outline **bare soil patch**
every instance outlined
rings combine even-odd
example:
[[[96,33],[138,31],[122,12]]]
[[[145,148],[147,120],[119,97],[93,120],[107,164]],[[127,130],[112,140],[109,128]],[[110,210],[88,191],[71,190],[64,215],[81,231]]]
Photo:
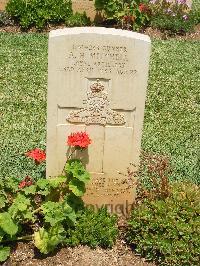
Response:
[[[157,29],[150,28],[150,27],[145,30],[144,33],[150,36],[150,38],[155,39],[159,39],[163,40],[168,39],[188,40],[200,40],[200,24],[196,25],[193,32],[184,34],[184,35],[177,34],[175,35],[170,35],[168,31],[161,31]]]
[[[164,40],[169,39],[188,40],[200,40],[200,24],[198,24],[192,33],[187,33],[183,35],[178,34],[174,35],[169,34],[169,32],[167,31],[161,31],[157,29],[154,29],[150,27],[145,29],[143,33],[148,35],[153,39],[159,39]],[[15,25],[13,26],[1,26],[0,28],[0,32],[17,33],[22,33],[26,31],[22,31],[20,27]],[[67,27],[63,24],[61,25],[49,25],[41,32],[46,33],[47,33],[55,29],[61,29]],[[32,28],[27,31],[28,32],[38,32],[36,28]]]
[[[37,253],[34,247],[33,243],[18,243],[17,247],[13,251],[11,256],[2,266],[53,266],[57,265],[64,266],[134,266],[155,266],[155,264],[146,261],[138,256],[135,255],[131,248],[126,245],[122,240],[118,240],[115,246],[111,249],[101,249],[103,248],[92,249],[86,246],[80,246],[73,248],[68,247],[66,248],[62,248],[55,252],[46,256]]]

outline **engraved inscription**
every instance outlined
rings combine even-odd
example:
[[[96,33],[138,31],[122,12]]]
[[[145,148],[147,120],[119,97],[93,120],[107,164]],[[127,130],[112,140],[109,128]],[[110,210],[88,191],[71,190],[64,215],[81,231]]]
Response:
[[[121,125],[125,124],[125,120],[124,115],[110,109],[109,106],[108,94],[104,91],[104,87],[102,83],[97,79],[97,81],[93,83],[90,87],[90,91],[88,92],[87,93],[86,107],[81,109],[77,111],[71,111],[68,116],[66,120],[72,123],[98,124],[104,125],[108,124],[115,125]]]
[[[92,180],[91,182],[87,188],[87,195],[95,195],[96,197],[109,196],[119,196],[125,193],[127,194],[131,194],[133,189],[135,188],[135,183],[131,184],[131,185],[126,182],[124,182],[124,179],[118,178],[109,178],[108,177],[107,182],[105,177],[101,177],[100,179],[99,177],[97,178]]]
[[[74,44],[71,50],[67,53],[66,58],[66,64],[63,69],[67,72],[71,72],[75,71],[81,73],[89,73],[91,74],[96,71],[103,74],[116,74],[122,76],[127,76],[125,75],[134,76],[137,71],[129,66],[128,49],[124,46],[118,46],[84,45],[78,45]]]

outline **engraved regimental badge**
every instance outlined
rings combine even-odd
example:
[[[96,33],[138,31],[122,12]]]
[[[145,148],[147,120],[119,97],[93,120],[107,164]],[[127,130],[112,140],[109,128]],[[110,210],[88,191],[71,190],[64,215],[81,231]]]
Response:
[[[104,125],[108,124],[117,125],[121,125],[125,124],[125,122],[124,115],[110,109],[109,106],[108,94],[104,91],[104,87],[102,83],[97,79],[97,81],[93,83],[90,87],[90,91],[87,92],[87,99],[85,103],[86,107],[81,109],[77,111],[71,111],[67,117],[66,121],[73,123],[98,124],[100,124]]]

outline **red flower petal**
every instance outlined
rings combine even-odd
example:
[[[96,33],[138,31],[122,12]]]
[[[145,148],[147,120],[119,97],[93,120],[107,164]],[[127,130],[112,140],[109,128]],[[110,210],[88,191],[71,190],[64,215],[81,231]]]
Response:
[[[90,143],[91,145],[91,140],[86,132],[79,132],[75,133],[70,133],[72,134],[68,136],[67,143],[70,146],[83,148],[87,148]]]
[[[41,163],[41,162],[46,160],[46,155],[45,151],[42,150],[38,148],[33,149],[35,150],[28,151],[25,155],[30,158],[34,159],[36,163]]]
[[[19,183],[18,188],[22,189],[22,188],[30,186],[33,184],[33,181],[31,177],[27,176]]]

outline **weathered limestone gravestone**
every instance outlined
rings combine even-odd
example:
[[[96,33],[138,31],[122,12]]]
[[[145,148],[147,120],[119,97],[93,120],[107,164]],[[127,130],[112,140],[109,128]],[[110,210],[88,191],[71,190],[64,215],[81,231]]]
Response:
[[[61,174],[66,158],[67,147],[66,142],[67,136],[73,132],[86,131],[92,139],[92,143],[83,155],[87,169],[91,174],[92,178],[83,201],[96,207],[106,205],[114,212],[126,214],[134,200],[134,191],[135,185],[130,182],[126,175],[131,162],[137,166],[139,162],[140,147],[148,73],[150,50],[150,37],[140,34],[122,30],[99,28],[70,28],[50,32],[49,40],[48,83],[47,154],[47,177],[53,177]]]
[[[0,0],[0,10],[5,10],[5,8],[8,2],[8,0]]]
[[[72,0],[72,7],[74,12],[78,12],[83,13],[85,11],[87,15],[92,21],[94,20],[96,16],[96,12],[94,4],[94,0]]]

